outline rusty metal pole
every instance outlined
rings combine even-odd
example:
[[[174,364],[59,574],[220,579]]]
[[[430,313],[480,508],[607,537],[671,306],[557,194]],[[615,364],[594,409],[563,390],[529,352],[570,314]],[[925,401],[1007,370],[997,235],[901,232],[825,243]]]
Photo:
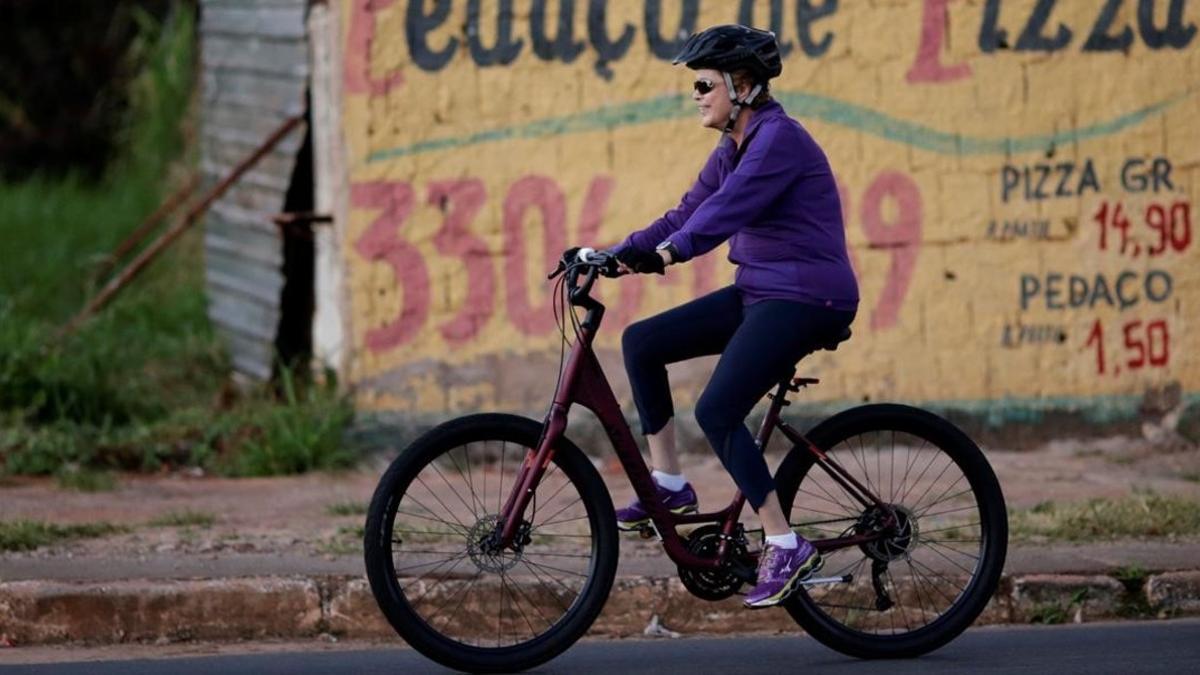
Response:
[[[204,214],[214,201],[220,198],[225,191],[305,119],[305,113],[288,119],[261,144],[254,152],[240,163],[202,198],[200,202],[191,208],[182,221],[166,231],[136,257],[86,304],[84,308],[57,332],[54,339],[59,340],[73,333],[80,325],[108,302],[160,253],[182,234]]]
[[[183,185],[157,208],[144,222],[116,247],[110,256],[102,262],[95,274],[97,279],[107,273],[126,255],[137,246],[167,217],[171,214],[191,196],[201,182],[198,174],[192,174]]]

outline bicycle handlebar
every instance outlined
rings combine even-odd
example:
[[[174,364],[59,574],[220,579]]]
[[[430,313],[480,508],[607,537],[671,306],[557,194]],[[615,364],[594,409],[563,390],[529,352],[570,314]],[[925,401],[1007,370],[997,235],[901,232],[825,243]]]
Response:
[[[566,279],[569,297],[572,304],[589,309],[593,309],[601,305],[589,295],[598,275],[613,277],[618,276],[616,258],[607,252],[582,247],[577,253],[574,260],[569,265],[565,260],[560,260],[555,270],[548,275],[549,280],[563,273],[568,275]],[[584,276],[582,284],[578,283],[580,274]]]

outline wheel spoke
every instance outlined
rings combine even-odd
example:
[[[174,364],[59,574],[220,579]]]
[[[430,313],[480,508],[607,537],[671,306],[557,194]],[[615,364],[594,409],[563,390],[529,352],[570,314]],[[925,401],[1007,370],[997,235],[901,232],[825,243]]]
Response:
[[[585,515],[577,517],[564,519],[542,523],[540,526],[543,527],[556,524],[560,524],[568,522],[573,522],[583,520],[587,520],[590,516]]]
[[[543,571],[551,570],[587,579],[588,575],[568,570],[542,563],[537,563],[530,560],[528,554],[524,559],[530,564],[538,568]]]
[[[521,608],[519,603],[516,598],[517,594],[521,592],[519,585],[515,583],[510,583],[511,587],[517,592],[511,593],[512,598],[512,603],[526,623],[530,630],[531,635],[538,635],[537,631],[533,626],[528,617]],[[507,578],[503,571],[498,574],[500,574],[502,585],[507,579]]]
[[[972,504],[972,505],[942,511],[932,514],[925,514],[924,518],[932,518],[950,513],[956,513],[964,511],[977,509],[976,505]]]
[[[948,496],[945,496],[945,491],[936,500],[925,506],[925,508],[917,512],[917,506],[912,507],[916,516],[921,517],[930,509],[936,505],[956,498],[963,495],[972,493],[973,489],[970,487],[965,488],[965,489]],[[955,484],[962,480],[962,475]]]
[[[458,529],[461,534],[465,535],[470,530],[460,523],[456,523],[433,517],[401,510],[397,509],[397,514],[428,520],[445,524],[450,527]],[[422,509],[430,511],[414,498],[406,495],[406,499],[409,499]]]
[[[416,479],[426,490],[449,514],[455,521],[465,532],[469,532],[471,528],[462,523],[453,512],[453,510],[448,508],[435,491],[431,490],[421,477],[418,475]],[[419,505],[421,504],[414,499],[413,501]],[[425,508],[423,504],[421,508]]]
[[[480,517],[480,511],[476,508],[482,506],[474,489],[473,480],[470,473],[470,467],[469,446],[463,446],[464,460],[468,468],[465,474],[452,453],[446,453],[446,455],[454,465],[460,477],[464,478],[471,498],[471,504],[469,508],[476,519]],[[482,512],[486,515],[486,507],[482,507]]]
[[[929,550],[957,567],[969,576],[973,574],[973,570],[967,569],[935,548],[931,547],[925,547]],[[975,560],[978,560],[977,556]]]
[[[553,519],[564,512],[564,511],[578,503],[582,503],[582,497],[580,497],[569,503],[550,516],[547,516],[545,521],[540,525],[544,527],[548,525],[566,521],[554,521]],[[586,514],[583,518],[587,518]]]
[[[910,562],[915,564],[912,568],[913,572],[917,575],[918,581],[924,582],[926,586],[934,591],[944,599],[946,600],[947,606],[953,605],[955,598],[949,596],[943,591],[939,585],[930,581],[928,576],[916,568],[922,564],[918,561],[910,559]],[[940,574],[930,570],[935,575],[940,579],[949,581],[947,578]],[[932,597],[932,593],[929,595]]]
[[[568,611],[568,607],[562,603],[557,594],[553,589],[547,586],[538,572],[526,559],[522,559],[522,562],[530,572],[543,586],[547,588],[547,592],[557,600],[564,614]],[[548,574],[548,578],[569,593],[573,595],[577,594],[577,590],[568,586],[558,579]]]
[[[453,557],[438,561],[432,561],[410,565],[400,568],[396,568],[394,571],[398,573],[402,571],[414,569],[431,565],[435,565],[440,566],[453,560],[460,560],[468,555],[465,551]],[[418,580],[425,577],[418,577]]]
[[[961,594],[965,589],[967,585],[958,585],[955,580],[934,569],[914,558],[910,558],[910,562],[923,569],[928,575],[936,577],[941,580],[946,582],[950,585],[955,588],[956,594]]]
[[[929,492],[945,474],[951,466],[954,466],[953,461],[947,458],[946,466],[944,466],[939,474],[933,480],[921,495],[918,499],[913,500],[915,504],[920,504],[924,498]]]
[[[938,532],[953,530],[958,530],[965,529],[981,525],[981,521],[974,521],[974,522],[958,525],[950,525],[941,527],[934,529],[922,529],[921,534],[923,535]]]

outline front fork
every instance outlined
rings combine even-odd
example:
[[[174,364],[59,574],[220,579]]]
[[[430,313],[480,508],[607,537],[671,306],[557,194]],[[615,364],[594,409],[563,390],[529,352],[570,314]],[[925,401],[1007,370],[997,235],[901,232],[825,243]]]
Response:
[[[554,456],[554,448],[565,430],[567,422],[567,409],[557,402],[552,405],[536,450],[531,450],[527,453],[515,480],[513,489],[499,515],[496,531],[492,534],[487,543],[489,548],[496,552],[512,546],[521,527],[524,514],[546,469]]]

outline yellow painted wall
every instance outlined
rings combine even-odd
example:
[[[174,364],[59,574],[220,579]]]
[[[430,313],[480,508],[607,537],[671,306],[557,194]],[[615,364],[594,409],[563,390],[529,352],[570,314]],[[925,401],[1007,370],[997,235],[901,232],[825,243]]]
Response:
[[[652,53],[650,33],[666,56],[680,31],[735,21],[746,6],[759,27],[771,27],[773,5],[779,9],[776,31],[789,51],[772,91],[824,146],[842,188],[847,232],[863,295],[853,339],[836,353],[814,356],[801,370],[824,381],[812,395],[822,400],[894,400],[961,405],[975,409],[1131,407],[1145,391],[1176,385],[1190,398],[1200,389],[1200,249],[1195,199],[1200,189],[1200,3],[1178,1],[1036,0],[764,0],[450,1],[343,2],[344,128],[352,184],[345,242],[353,354],[350,377],[366,407],[421,412],[480,408],[539,409],[549,400],[560,351],[545,274],[565,245],[612,245],[677,203],[718,138],[699,126],[689,97],[691,73]],[[628,390],[616,356],[621,326],[731,282],[724,246],[700,261],[671,268],[667,276],[604,282],[610,317],[599,342],[610,377],[624,402]],[[693,402],[712,362],[674,370],[681,408]],[[563,7],[573,11],[569,38],[553,42]]]

